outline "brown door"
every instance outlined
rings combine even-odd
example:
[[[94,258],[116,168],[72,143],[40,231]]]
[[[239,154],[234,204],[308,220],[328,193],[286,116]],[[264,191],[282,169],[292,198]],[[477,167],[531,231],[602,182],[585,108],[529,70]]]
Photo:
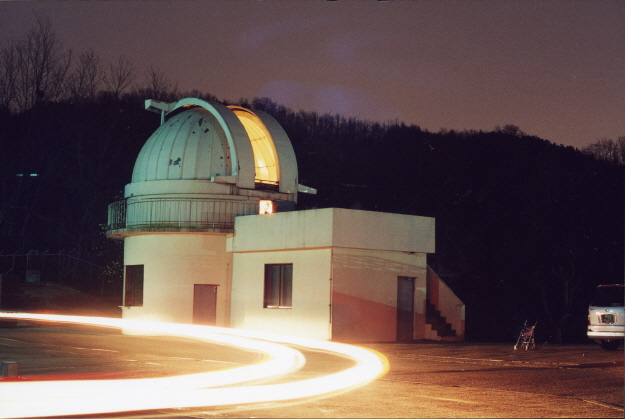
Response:
[[[397,341],[403,341],[412,340],[414,333],[414,279],[416,278],[399,276],[397,282]]]
[[[216,315],[217,289],[218,285],[208,284],[194,284],[193,315],[193,324],[210,325],[216,325]]]

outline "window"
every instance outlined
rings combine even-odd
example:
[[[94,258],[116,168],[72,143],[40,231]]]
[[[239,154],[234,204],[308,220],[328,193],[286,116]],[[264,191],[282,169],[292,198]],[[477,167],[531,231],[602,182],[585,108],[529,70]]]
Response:
[[[259,213],[260,215],[269,214],[273,213],[273,201],[269,200],[260,200],[259,203]]]
[[[594,296],[591,300],[590,306],[599,307],[624,307],[624,294],[622,285],[609,285],[607,286],[600,286],[598,287]]]
[[[264,308],[292,308],[292,280],[293,264],[265,264],[265,271],[264,304]]]
[[[124,305],[127,306],[142,306],[143,304],[144,271],[144,265],[127,265],[125,268],[125,282]]]

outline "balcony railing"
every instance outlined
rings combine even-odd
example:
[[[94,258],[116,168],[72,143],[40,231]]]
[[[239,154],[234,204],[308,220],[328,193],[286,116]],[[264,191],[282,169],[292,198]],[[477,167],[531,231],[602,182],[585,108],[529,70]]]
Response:
[[[132,231],[155,231],[189,229],[205,229],[228,230],[234,228],[234,220],[236,216],[243,215],[258,214],[258,204],[248,201],[242,202],[214,199],[193,199],[159,198],[146,199],[136,198],[129,198],[109,204],[108,211],[108,218],[107,233],[123,230]]]

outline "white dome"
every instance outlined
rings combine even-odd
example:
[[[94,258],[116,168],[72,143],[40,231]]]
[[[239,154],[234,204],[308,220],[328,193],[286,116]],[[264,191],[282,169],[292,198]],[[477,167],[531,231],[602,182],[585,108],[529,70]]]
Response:
[[[148,109],[161,111],[165,114],[176,110],[181,111],[163,123],[145,143],[136,161],[132,176],[132,183],[126,186],[126,197],[158,193],[193,193],[225,190],[218,185],[234,185],[240,189],[255,190],[273,188],[274,191],[292,196],[286,200],[295,199],[298,189],[297,163],[291,143],[281,126],[266,113],[234,106],[230,107],[193,98],[186,98],[174,103],[147,101]],[[226,193],[241,194],[235,191]]]
[[[138,182],[158,180],[176,180],[180,179],[209,180],[216,176],[229,176],[233,174],[230,150],[225,132],[213,114],[203,108],[198,107],[184,111],[173,117],[160,126],[144,145],[136,161],[132,177],[132,182]]]
[[[261,209],[280,202],[296,202],[298,192],[317,193],[314,189],[298,184],[296,159],[290,140],[278,122],[266,113],[233,106],[228,107],[194,98],[187,98],[171,103],[146,100],[146,109],[161,113],[161,125],[145,143],[136,160],[131,181],[125,188],[123,200],[109,206],[109,230],[116,238],[136,234],[147,234],[154,231],[165,232],[203,232],[208,234],[221,233],[232,230],[236,215],[258,214]],[[292,204],[279,204],[283,209],[290,208]],[[165,122],[165,115],[170,113],[171,117]]]

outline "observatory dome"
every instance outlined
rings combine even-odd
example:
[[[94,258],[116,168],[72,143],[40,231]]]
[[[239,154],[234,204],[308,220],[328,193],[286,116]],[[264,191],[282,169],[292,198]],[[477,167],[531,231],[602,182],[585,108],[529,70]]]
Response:
[[[136,160],[131,182],[125,186],[124,199],[109,205],[109,220],[106,234],[117,239],[138,234],[150,234],[154,232],[199,232],[205,234],[221,234],[233,231],[235,216],[293,210],[298,192],[317,193],[314,189],[299,184],[296,158],[290,140],[281,126],[268,114],[239,107],[206,102],[196,98],[187,98],[171,103],[147,100],[145,108],[161,114],[161,124],[145,143]]]
[[[272,191],[283,196],[274,196],[269,199],[295,201],[298,190],[302,189],[298,183],[297,163],[290,140],[280,125],[268,114],[239,107],[210,103],[194,98],[186,98],[172,104],[150,100],[146,101],[146,108],[162,114],[161,125],[145,143],[135,163],[131,183],[126,186],[126,197],[168,194],[211,193],[233,195],[257,196],[262,191]],[[166,120],[164,116],[171,113],[171,117]]]
[[[217,176],[226,176],[232,174],[232,165],[231,156],[225,131],[216,119],[214,115],[204,108],[196,107],[177,114],[160,126],[144,145],[137,159],[132,176],[132,182],[187,179],[208,180]]]

